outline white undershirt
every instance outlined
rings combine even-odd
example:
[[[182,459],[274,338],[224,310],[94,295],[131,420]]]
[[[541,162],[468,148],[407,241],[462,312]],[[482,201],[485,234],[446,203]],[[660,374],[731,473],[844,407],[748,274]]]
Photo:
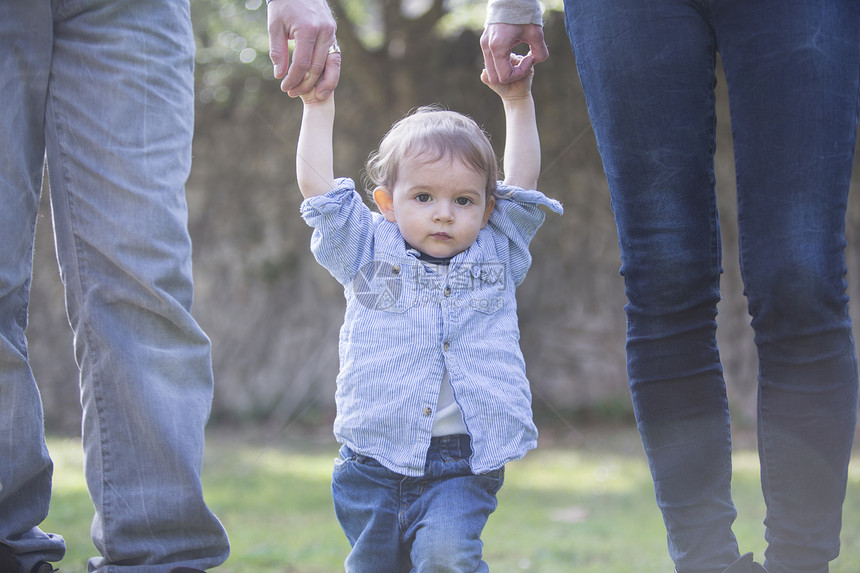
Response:
[[[442,377],[431,434],[435,437],[457,434],[468,434],[464,421],[462,412],[455,399],[453,388],[450,382],[447,369]],[[421,262],[431,269],[438,275],[443,276],[447,275],[448,265],[443,263],[434,263],[425,260]]]
[[[433,437],[457,434],[466,434],[468,433],[464,422],[462,412],[459,406],[454,399],[453,389],[450,383],[448,375],[446,370],[443,376],[436,409],[436,413],[433,421],[432,432]]]

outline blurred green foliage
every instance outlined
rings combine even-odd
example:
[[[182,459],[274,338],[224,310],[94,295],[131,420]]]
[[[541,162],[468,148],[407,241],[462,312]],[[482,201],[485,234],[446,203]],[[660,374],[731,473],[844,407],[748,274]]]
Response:
[[[256,93],[261,87],[262,80],[271,78],[271,65],[268,55],[267,15],[265,0],[191,0],[191,6],[197,44],[198,98],[201,103],[226,102],[240,90],[246,94]],[[407,19],[419,19],[437,2],[442,3],[445,14],[435,25],[434,32],[442,36],[451,37],[467,29],[476,31],[482,28],[486,11],[486,3],[467,0],[331,0],[332,6],[347,19],[338,23],[340,27],[348,26],[367,50],[373,52],[384,48],[385,22],[396,21],[386,15],[386,11],[397,11]],[[542,3],[546,9],[560,9],[562,0],[551,0]],[[361,61],[353,61],[351,65],[362,65]]]
[[[244,91],[252,93],[260,89],[262,79],[271,76],[271,66],[268,56],[268,38],[266,26],[266,5],[264,0],[192,0],[191,6],[197,46],[196,64],[197,68],[197,92],[200,103],[225,102],[229,100],[237,86],[242,86]]]

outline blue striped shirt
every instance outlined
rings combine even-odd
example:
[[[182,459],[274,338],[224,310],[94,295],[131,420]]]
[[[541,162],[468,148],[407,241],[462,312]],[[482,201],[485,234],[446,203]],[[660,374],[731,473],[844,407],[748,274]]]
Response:
[[[527,247],[545,218],[541,205],[561,214],[562,206],[541,193],[500,184],[495,209],[473,245],[451,259],[448,274],[442,277],[424,266],[405,242],[396,224],[371,211],[363,202],[351,179],[338,179],[335,190],[302,202],[301,215],[314,230],[310,246],[315,258],[345,287],[346,311],[339,338],[340,371],[337,379],[335,437],[356,452],[373,458],[392,471],[409,476],[422,476],[442,377],[446,370],[472,442],[471,470],[477,474],[493,471],[536,447],[537,431],[532,419],[531,395],[520,348],[515,289],[524,279],[532,259]]]

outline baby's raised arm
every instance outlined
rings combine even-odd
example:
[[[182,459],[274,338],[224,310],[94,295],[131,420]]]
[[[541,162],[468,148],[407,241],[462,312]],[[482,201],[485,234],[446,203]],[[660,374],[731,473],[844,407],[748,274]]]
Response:
[[[301,96],[303,103],[303,113],[296,155],[296,172],[300,191],[305,198],[322,195],[334,188],[333,161],[333,126],[335,113],[334,96],[330,95],[323,100],[317,99],[316,94],[312,91],[310,94]]]
[[[504,84],[490,82],[485,69],[481,77],[482,81],[497,93],[502,100],[506,116],[506,139],[503,163],[504,183],[528,189],[536,189],[541,165],[540,146],[534,102],[531,91],[534,67],[525,77],[515,82]],[[512,54],[511,59],[517,60],[523,57]]]

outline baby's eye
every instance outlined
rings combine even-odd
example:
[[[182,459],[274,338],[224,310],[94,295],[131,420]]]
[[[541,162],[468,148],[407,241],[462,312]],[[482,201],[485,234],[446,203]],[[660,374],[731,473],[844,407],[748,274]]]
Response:
[[[473,202],[470,198],[466,197],[459,197],[455,199],[456,204],[460,206],[466,206],[472,203]]]
[[[427,193],[421,193],[417,195],[416,194],[415,198],[418,202],[425,203],[430,201],[431,200],[431,196]]]

